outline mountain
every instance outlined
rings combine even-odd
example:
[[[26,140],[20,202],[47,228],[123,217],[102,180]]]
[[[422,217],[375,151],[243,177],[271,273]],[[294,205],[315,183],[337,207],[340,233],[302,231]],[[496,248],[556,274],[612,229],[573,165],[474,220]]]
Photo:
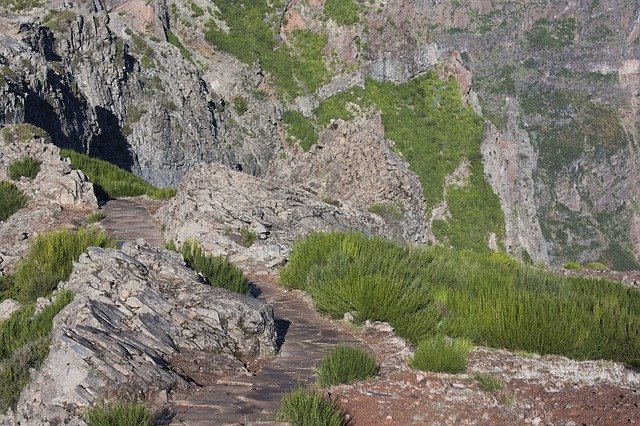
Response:
[[[329,0],[177,2],[111,1],[64,4],[6,1],[0,57],[4,82],[0,94],[2,124],[28,122],[47,130],[55,144],[106,159],[158,185],[177,185],[185,173],[201,162],[217,162],[282,185],[300,184],[320,197],[377,213],[407,241],[481,250],[502,249],[527,262],[561,263],[600,261],[617,270],[640,268],[640,218],[637,206],[638,111],[640,6],[630,1],[394,1],[369,3]],[[379,189],[374,179],[340,178],[372,161],[384,161],[391,154],[399,156],[399,182],[419,182],[422,191]],[[331,133],[337,119],[347,121],[351,131],[365,140],[384,140],[371,154],[337,162],[320,152],[338,145]],[[344,181],[357,190],[344,192]],[[334,156],[348,155],[344,150],[336,149]]]

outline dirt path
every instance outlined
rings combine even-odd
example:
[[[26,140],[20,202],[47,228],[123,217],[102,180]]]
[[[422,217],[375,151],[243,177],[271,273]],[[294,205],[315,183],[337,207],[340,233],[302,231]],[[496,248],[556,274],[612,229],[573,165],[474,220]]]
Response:
[[[257,297],[274,305],[280,347],[280,353],[261,370],[253,375],[230,377],[218,380],[215,385],[202,388],[190,395],[174,394],[172,411],[176,414],[171,424],[178,424],[202,426],[207,425],[244,424],[267,419],[279,406],[283,394],[293,389],[300,383],[314,383],[314,369],[327,349],[341,343],[356,345],[361,344],[350,333],[339,329],[332,323],[309,307],[298,292],[288,292],[274,283],[274,277],[258,277],[253,277],[256,288],[262,293]]]
[[[119,242],[134,241],[139,238],[143,238],[148,243],[152,246],[159,247],[164,247],[165,242],[161,232],[160,227],[153,219],[147,208],[134,199],[115,199],[109,201],[101,207],[101,211],[107,216],[101,223],[109,236],[115,239]]]

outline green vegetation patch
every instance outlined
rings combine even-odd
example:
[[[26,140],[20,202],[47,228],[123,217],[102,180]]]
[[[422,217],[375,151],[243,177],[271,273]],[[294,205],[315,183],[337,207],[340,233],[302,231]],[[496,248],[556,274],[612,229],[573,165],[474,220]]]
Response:
[[[88,215],[86,219],[89,224],[94,224],[99,222],[106,218],[106,216],[104,212],[98,211],[99,212],[94,212]]]
[[[43,2],[39,0],[0,0],[0,7],[10,10],[14,12],[26,12],[34,8],[41,6]]]
[[[346,384],[373,377],[377,374],[377,367],[375,358],[362,349],[345,346],[337,346],[325,355],[320,364],[317,371],[318,382],[321,386],[328,387],[340,384]]]
[[[396,222],[402,220],[404,216],[404,212],[399,206],[394,203],[378,203],[371,205],[368,209],[368,211],[377,215],[384,219],[385,221]]]
[[[32,179],[36,177],[40,170],[41,162],[37,161],[30,157],[26,156],[11,163],[8,168],[9,177],[13,180],[18,180],[22,177],[25,177],[29,179]]]
[[[370,238],[358,233],[311,234],[295,244],[289,263],[281,270],[280,280],[286,285],[308,291],[319,310],[336,318],[354,310],[357,321],[376,320],[389,322],[400,336],[416,344],[435,335],[466,338],[480,345],[547,354],[558,354],[577,359],[607,359],[640,365],[640,292],[613,281],[561,276],[519,264],[505,254],[497,253],[447,250],[441,247],[423,248],[406,248],[380,238]]]
[[[411,360],[412,367],[424,371],[437,372],[455,374],[466,372],[468,357],[468,353],[472,345],[464,339],[458,339],[454,341],[449,341],[442,336],[435,336],[419,342],[415,355]]]
[[[42,18],[43,26],[48,28],[55,32],[60,33],[66,31],[69,26],[76,18],[76,13],[71,10],[67,10],[57,11],[51,10]]]
[[[578,27],[577,21],[573,18],[552,21],[545,19],[541,19],[535,22],[531,30],[526,33],[526,41],[529,47],[540,49],[560,49],[572,45],[574,41]]]
[[[166,37],[168,42],[178,48],[182,54],[187,60],[191,61],[193,56],[191,52],[184,46],[180,40],[171,30],[167,30],[166,33]]]
[[[287,422],[293,425],[308,426],[322,425],[325,426],[342,426],[344,415],[336,404],[326,400],[317,392],[309,393],[302,389],[297,389],[283,397],[281,406],[276,415],[276,421]]]
[[[176,194],[176,190],[172,188],[158,188],[151,185],[142,179],[133,174],[122,169],[108,162],[91,157],[66,149],[61,149],[60,154],[62,158],[69,157],[74,168],[82,170],[93,184],[96,191],[96,195],[101,198],[108,198],[127,197],[145,195],[155,199],[167,199],[172,197]]]
[[[6,181],[0,181],[0,221],[3,221],[7,219],[16,212],[25,206],[27,201],[26,197],[13,183]]]
[[[326,45],[326,36],[309,31],[294,30],[289,45],[278,40],[278,18],[282,1],[268,2],[264,0],[257,0],[240,5],[232,0],[222,0],[215,3],[219,10],[219,18],[224,21],[229,28],[228,32],[219,28],[213,19],[208,22],[204,38],[218,49],[230,53],[242,61],[249,64],[259,63],[263,69],[269,73],[278,92],[285,97],[293,98],[307,91],[314,92],[319,85],[328,80],[328,72],[325,67],[322,51]]]
[[[38,315],[34,316],[35,308],[35,302],[25,305],[8,319],[0,324],[0,384],[0,413],[4,413],[10,408],[17,404],[21,391],[30,381],[30,369],[39,368],[49,352],[50,338],[53,319],[73,298],[72,292],[64,291],[57,294],[53,302],[42,310]]]
[[[201,273],[208,283],[214,287],[222,288],[246,295],[250,295],[249,282],[239,268],[231,263],[226,257],[220,256],[213,256],[206,254],[195,240],[186,240],[179,251],[183,256],[187,265],[191,268]],[[175,248],[175,245],[170,243],[169,248]]]
[[[640,270],[640,265],[632,251],[624,247],[620,243],[611,242],[600,260],[610,265],[613,270],[617,271]],[[595,263],[590,264],[591,268],[600,270],[608,269],[605,265],[599,264]],[[603,269],[600,265],[605,267]],[[596,265],[596,268],[592,267]]]
[[[359,21],[358,7],[356,1],[352,0],[326,0],[324,8],[324,13],[327,18],[330,18],[339,25],[353,25]]]
[[[248,104],[247,100],[243,97],[242,96],[238,96],[233,99],[233,107],[237,114],[239,115],[243,115],[247,112],[248,108]]]
[[[90,246],[105,247],[113,247],[113,242],[107,237],[105,232],[97,228],[82,229],[76,231],[64,229],[39,235],[32,243],[25,257],[19,264],[15,273],[15,286],[13,290],[17,299],[24,302],[34,301],[39,297],[45,296],[55,289],[60,281],[65,281],[71,274],[73,267],[73,262],[78,260],[79,256]]]
[[[477,373],[472,377],[478,382],[480,389],[484,392],[496,392],[501,391],[504,387],[504,383],[499,379],[490,374],[486,373]]]
[[[33,139],[42,139],[48,142],[50,138],[47,132],[40,128],[30,124],[25,123],[21,124],[9,125],[2,128],[1,135],[5,143],[25,143],[30,141]]]
[[[151,411],[141,402],[128,402],[118,401],[94,407],[86,411],[83,417],[88,426],[150,426],[154,424],[154,418]]]
[[[308,151],[319,140],[312,120],[307,118],[299,112],[292,110],[288,110],[283,113],[282,120],[285,130],[290,142],[299,144],[304,151]]]

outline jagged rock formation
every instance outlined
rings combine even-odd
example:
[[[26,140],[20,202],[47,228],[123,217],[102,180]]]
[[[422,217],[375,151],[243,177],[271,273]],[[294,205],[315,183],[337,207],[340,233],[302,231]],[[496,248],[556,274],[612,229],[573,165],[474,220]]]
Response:
[[[156,218],[164,225],[166,238],[180,244],[190,238],[195,238],[208,253],[232,255],[232,259],[248,258],[273,263],[281,262],[296,239],[308,232],[351,229],[393,237],[393,233],[381,218],[349,205],[339,207],[317,198],[308,192],[276,185],[266,180],[231,170],[224,166],[212,164],[194,169],[183,178],[176,196],[156,214]]]
[[[196,273],[185,266],[180,254],[151,248],[141,243],[137,244],[126,243],[121,250],[91,248],[81,257],[68,281],[59,287],[75,292],[75,298],[55,319],[50,353],[21,396],[14,418],[15,424],[23,425],[56,423],[79,424],[84,409],[109,397],[144,397],[157,406],[167,402],[167,390],[192,388],[196,384],[189,378],[202,370],[211,375],[245,371],[242,360],[273,356],[275,352],[275,336],[272,307],[263,302],[203,284]]]
[[[9,272],[26,251],[33,237],[45,231],[82,220],[87,214],[97,208],[97,201],[92,185],[82,171],[74,170],[69,162],[60,158],[59,148],[53,145],[45,138],[33,139],[30,135],[24,140],[13,140],[15,132],[19,132],[19,127],[5,127],[0,143],[0,180],[9,180],[8,168],[14,161],[29,157],[40,163],[40,170],[34,179],[22,178],[14,183],[28,198],[27,206],[0,224],[0,273]]]
[[[384,217],[390,229],[398,228],[398,237],[408,242],[421,243],[426,242],[425,203],[422,187],[417,176],[409,170],[408,164],[396,153],[392,150],[392,142],[384,138],[384,131],[379,113],[368,119],[361,119],[350,122],[337,121],[322,133],[318,143],[308,152],[296,155],[294,151],[287,156],[274,160],[268,174],[270,181],[282,185],[304,188],[325,201],[340,203],[346,203],[363,210],[379,208],[397,213],[397,217]]]
[[[17,28],[14,34],[6,32],[0,44],[0,62],[5,66],[3,76],[6,82],[0,94],[0,100],[5,109],[0,124],[26,121],[38,125],[50,133],[55,144],[76,149],[108,160],[136,173],[158,186],[175,185],[189,168],[202,161],[216,161],[254,173],[260,173],[279,145],[276,137],[265,137],[267,126],[261,121],[260,140],[237,137],[256,128],[253,120],[245,127],[234,122],[230,98],[226,101],[212,91],[199,70],[179,48],[152,36],[146,37],[96,3],[90,11],[81,7],[57,10],[42,18],[35,17]],[[163,11],[159,3],[151,13]],[[175,36],[166,29],[168,38]],[[275,124],[271,133],[275,135]]]

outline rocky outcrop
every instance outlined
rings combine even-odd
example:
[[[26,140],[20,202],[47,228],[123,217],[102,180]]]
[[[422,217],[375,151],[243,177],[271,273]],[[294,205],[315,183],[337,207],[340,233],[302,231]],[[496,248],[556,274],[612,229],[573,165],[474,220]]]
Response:
[[[352,229],[372,234],[393,235],[381,218],[349,205],[339,206],[323,201],[304,190],[288,188],[271,182],[229,169],[221,165],[201,165],[187,174],[181,183],[176,196],[156,214],[156,218],[164,225],[166,238],[179,244],[194,237],[206,251],[215,254],[231,254],[233,259],[247,258],[273,263],[280,263],[296,239],[308,232]]]
[[[4,65],[5,86],[0,89],[0,103],[6,107],[0,124],[26,121],[48,130],[55,145],[72,148],[103,158],[137,174],[158,186],[176,185],[188,169],[201,162],[220,162],[254,174],[260,174],[279,146],[274,124],[269,144],[257,137],[258,127],[268,129],[261,121],[237,124],[230,99],[223,99],[209,88],[201,72],[182,49],[130,27],[103,8],[97,11],[77,8],[55,10],[43,18],[36,17],[21,24],[16,34],[5,34],[0,49],[0,63]],[[256,137],[243,140],[241,133],[255,133]],[[124,13],[124,9],[115,7],[114,11]]]
[[[501,207],[504,214],[506,231],[505,240],[506,249],[520,258],[529,258],[534,261],[549,262],[546,243],[541,230],[535,200],[535,186],[533,178],[537,165],[537,154],[530,141],[527,133],[518,127],[517,107],[513,101],[506,129],[501,132],[490,122],[486,123],[481,148],[484,163],[485,177],[496,194],[500,197]]]
[[[35,139],[29,136],[24,140],[16,140],[9,143],[0,137],[0,180],[10,180],[8,169],[13,162],[28,157],[40,163],[40,170],[34,179],[23,178],[13,182],[27,197],[28,201],[26,207],[0,223],[0,273],[9,272],[26,251],[33,238],[42,232],[61,227],[77,225],[90,212],[98,208],[97,201],[92,185],[81,171],[73,169],[68,161],[60,158],[59,148],[53,145],[45,138]],[[15,132],[20,132],[21,126],[13,127],[3,128],[5,137],[10,139]]]
[[[409,166],[392,148],[392,142],[385,138],[380,116],[377,112],[372,117],[358,119],[351,122],[337,121],[322,133],[317,144],[308,152],[296,154],[291,152],[287,157],[275,159],[268,174],[269,180],[275,184],[302,188],[326,201],[341,204],[348,204],[360,209],[366,210],[376,206],[394,210],[399,214],[395,217],[384,217],[390,230],[398,229],[399,238],[409,242],[418,243],[426,243],[425,201],[421,185],[417,176],[409,170]]]
[[[43,365],[23,392],[15,412],[15,423],[23,425],[57,423],[79,424],[82,413],[89,406],[106,398],[123,397],[147,398],[151,403],[160,404],[167,401],[167,390],[198,386],[189,378],[203,368],[210,377],[235,371],[245,371],[243,360],[272,356],[275,352],[275,335],[272,308],[264,302],[203,284],[197,274],[185,266],[180,254],[151,248],[141,242],[137,244],[126,243],[121,250],[91,248],[81,257],[68,281],[60,286],[75,293],[75,299],[55,317],[50,351]],[[179,363],[180,357],[187,358],[188,362]]]

